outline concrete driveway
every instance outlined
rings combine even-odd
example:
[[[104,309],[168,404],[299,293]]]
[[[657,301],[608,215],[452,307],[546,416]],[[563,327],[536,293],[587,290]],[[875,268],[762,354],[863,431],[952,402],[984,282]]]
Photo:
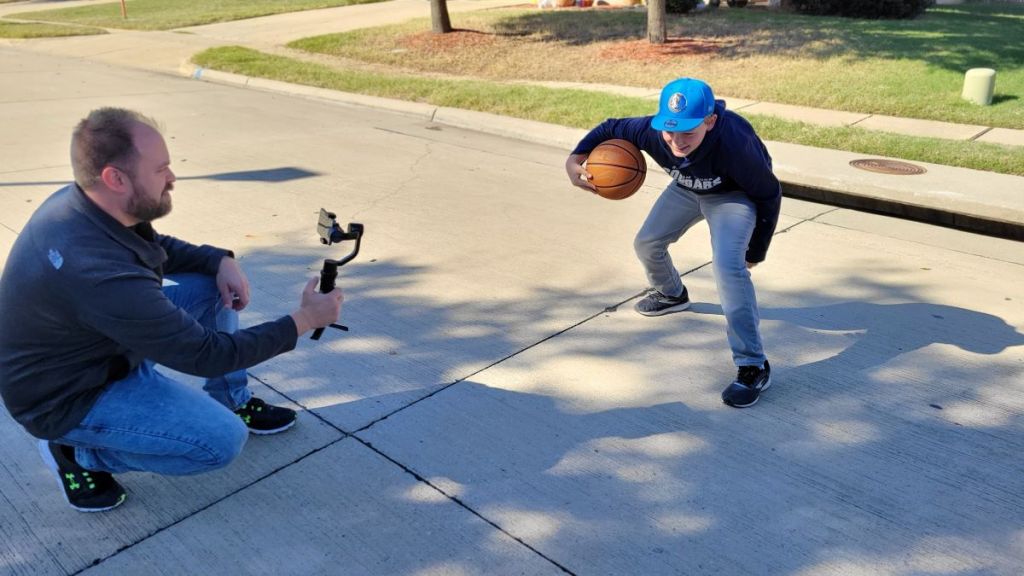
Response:
[[[338,279],[348,294],[342,320],[350,327],[251,370],[258,394],[302,409],[299,426],[284,435],[252,439],[242,457],[225,471],[191,479],[124,474],[130,500],[114,512],[87,516],[68,509],[35,452],[34,441],[4,414],[0,423],[0,574],[509,574],[1018,575],[1024,563],[1024,310],[1020,293],[1024,262],[1020,244],[787,199],[768,261],[754,270],[776,384],[754,408],[740,412],[722,405],[717,395],[734,375],[710,269],[706,228],[696,227],[672,251],[696,304],[692,312],[651,319],[629,309],[645,283],[630,246],[634,233],[665,179],[653,172],[641,193],[625,202],[605,201],[570,188],[561,167],[567,150],[437,125],[412,116],[187,80],[0,47],[0,159],[0,254],[5,254],[34,207],[71,177],[66,153],[71,126],[95,106],[134,107],[163,121],[178,178],[174,213],[157,225],[162,232],[235,249],[256,287],[246,323],[290,312],[306,279],[347,247],[320,247],[313,228],[321,206],[367,226],[362,253]]]

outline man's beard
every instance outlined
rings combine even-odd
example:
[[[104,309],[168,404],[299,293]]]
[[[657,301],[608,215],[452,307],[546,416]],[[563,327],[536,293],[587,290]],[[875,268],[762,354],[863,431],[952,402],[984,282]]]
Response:
[[[152,199],[142,191],[138,184],[133,178],[129,177],[132,182],[134,191],[130,199],[126,208],[126,212],[133,217],[144,222],[150,222],[166,215],[171,212],[172,206],[171,196],[167,192],[173,190],[173,183],[168,183],[158,199]]]

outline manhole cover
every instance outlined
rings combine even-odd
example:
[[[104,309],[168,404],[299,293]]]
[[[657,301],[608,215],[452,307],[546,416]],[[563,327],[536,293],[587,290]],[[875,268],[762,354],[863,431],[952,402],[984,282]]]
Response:
[[[894,175],[916,175],[925,173],[926,169],[922,167],[905,162],[882,159],[858,159],[850,162],[851,166],[868,171],[885,174]]]

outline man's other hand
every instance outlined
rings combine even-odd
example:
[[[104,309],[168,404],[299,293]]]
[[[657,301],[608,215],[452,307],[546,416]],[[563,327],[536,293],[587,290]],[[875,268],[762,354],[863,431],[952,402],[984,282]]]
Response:
[[[235,259],[226,255],[220,262],[218,272],[216,276],[216,282],[223,305],[240,311],[246,307],[250,300],[250,291],[248,279]]]
[[[329,293],[323,294],[316,290],[318,279],[313,277],[307,284],[302,294],[300,308],[291,314],[296,325],[297,331],[300,336],[311,329],[322,328],[338,321],[344,297],[341,288],[337,287]]]

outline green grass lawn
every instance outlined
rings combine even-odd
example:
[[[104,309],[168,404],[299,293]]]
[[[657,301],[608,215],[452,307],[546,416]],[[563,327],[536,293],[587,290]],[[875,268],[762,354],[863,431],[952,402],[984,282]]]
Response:
[[[207,50],[192,58],[197,65],[228,72],[344,91],[493,113],[580,128],[590,128],[606,118],[652,114],[657,104],[650,100],[589,91],[506,84],[487,80],[465,80],[337,68],[264,53],[241,47],[226,47]],[[844,150],[1024,176],[1024,148],[989,144],[902,136],[854,128],[823,127],[762,116],[746,115],[764,139],[825,148]]]
[[[380,1],[375,0],[129,0],[126,3],[128,19],[122,19],[120,2],[41,11],[24,12],[8,15],[12,18],[50,22],[58,22],[107,28],[118,28],[148,30],[165,30],[197,25],[237,20],[275,14]]]
[[[586,128],[607,117],[652,113],[652,101],[593,92],[507,84],[515,80],[552,80],[614,84],[655,89],[679,75],[705,78],[723,96],[867,113],[1024,129],[1024,44],[1018,39],[1024,26],[1024,4],[969,4],[935,7],[913,21],[888,21],[811,17],[760,8],[710,10],[692,14],[669,16],[669,43],[655,48],[646,41],[646,13],[641,10],[540,10],[527,5],[511,9],[455,14],[453,34],[433,35],[426,17],[405,24],[299,40],[289,46],[334,57],[328,66],[232,47],[210,50],[195,58],[200,65],[232,72],[359,93],[411,100]],[[903,136],[853,128],[824,127],[751,114],[750,119],[766,139],[1020,175],[1024,175],[1024,148]],[[121,20],[119,3],[18,14],[12,17],[115,28],[166,29],[286,12],[364,2],[374,0],[128,0],[128,21]],[[992,107],[977,106],[959,99],[964,71],[974,66],[997,69],[996,98]],[[0,35],[35,31],[9,24],[0,26]]]
[[[541,10],[527,8],[454,15],[452,24],[463,31],[443,40],[429,34],[429,20],[299,40],[290,45],[303,50],[418,71],[507,80],[512,79],[577,81],[657,88],[677,76],[703,77],[721,94],[741,98],[856,112],[1024,129],[1024,4],[1002,3],[933,7],[918,19],[895,21],[804,16],[760,8],[710,10],[688,15],[668,15],[670,43],[654,51],[646,41],[646,14],[635,10]],[[995,103],[985,108],[960,99],[964,72],[973,66],[997,69]]]
[[[105,34],[105,30],[97,28],[39,23],[28,23],[6,22],[0,21],[0,38],[19,39],[86,35]]]

